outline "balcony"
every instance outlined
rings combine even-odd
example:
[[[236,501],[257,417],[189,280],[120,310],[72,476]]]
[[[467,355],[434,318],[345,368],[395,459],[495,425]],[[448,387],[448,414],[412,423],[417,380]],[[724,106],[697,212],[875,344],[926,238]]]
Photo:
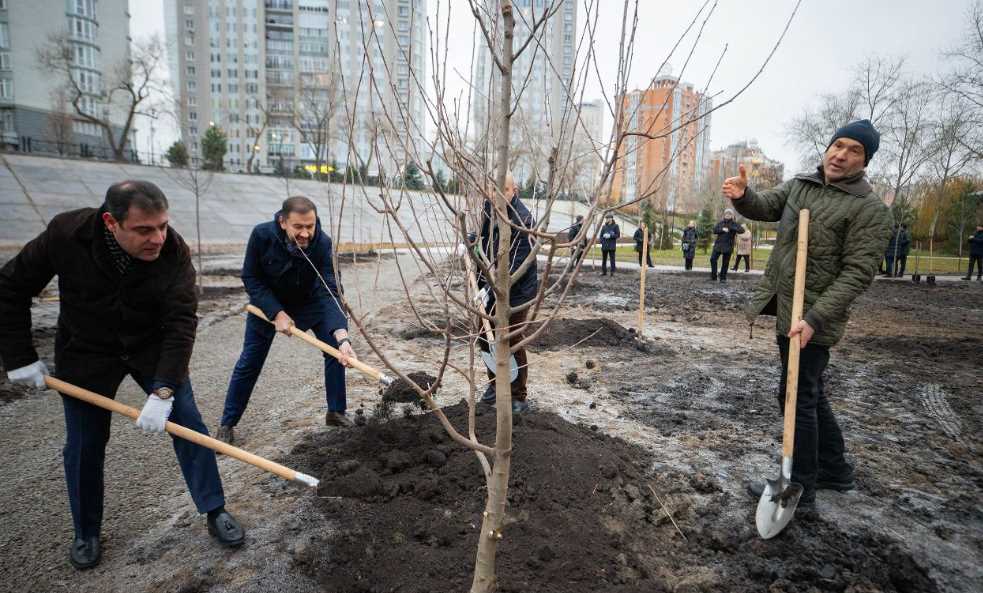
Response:
[[[292,12],[293,8],[293,0],[266,0],[265,5],[267,12],[271,11]]]

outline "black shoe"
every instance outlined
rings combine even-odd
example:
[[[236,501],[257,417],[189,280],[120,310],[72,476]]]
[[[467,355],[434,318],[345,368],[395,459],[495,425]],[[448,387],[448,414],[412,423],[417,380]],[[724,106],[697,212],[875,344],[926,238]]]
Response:
[[[70,562],[76,569],[81,570],[89,569],[98,565],[101,559],[101,546],[99,536],[86,538],[76,538],[71,545],[69,558]]]
[[[717,276],[711,276],[711,281],[716,281],[718,280]]]
[[[847,492],[855,489],[856,487],[854,476],[850,473],[844,477],[825,477],[821,476],[817,477],[816,486],[817,489],[832,490],[840,492]]]
[[[512,400],[512,411],[513,415],[517,415],[525,413],[529,410],[529,405],[526,401]]]
[[[494,383],[490,383],[486,388],[483,394],[480,399],[480,403],[491,405],[495,405],[496,401],[496,392]]]
[[[969,276],[965,276],[967,277],[963,277],[960,279],[965,280],[971,280],[971,277]]]
[[[230,445],[233,445],[235,441],[234,432],[234,427],[226,425],[221,425],[215,435],[216,439]]]
[[[217,539],[220,544],[227,547],[236,547],[241,545],[244,541],[244,530],[236,519],[226,511],[222,510],[213,517],[209,516],[207,520],[208,532]]]
[[[719,281],[721,282],[719,283],[726,283],[726,281],[727,281],[725,277],[721,277]]]
[[[325,426],[344,427],[351,427],[355,424],[342,412],[327,411],[325,418]]]

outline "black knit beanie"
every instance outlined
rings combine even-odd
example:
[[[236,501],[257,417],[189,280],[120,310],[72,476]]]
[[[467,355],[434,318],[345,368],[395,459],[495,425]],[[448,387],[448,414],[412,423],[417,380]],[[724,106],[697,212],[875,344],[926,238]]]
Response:
[[[868,118],[862,120],[854,121],[836,130],[827,147],[827,149],[839,138],[848,138],[856,141],[862,144],[865,150],[865,167],[879,148],[880,135]]]

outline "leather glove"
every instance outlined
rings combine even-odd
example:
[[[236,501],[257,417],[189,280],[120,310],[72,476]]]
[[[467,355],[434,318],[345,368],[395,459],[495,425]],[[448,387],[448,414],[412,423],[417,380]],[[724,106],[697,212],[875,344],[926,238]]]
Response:
[[[37,360],[32,364],[8,371],[8,378],[12,383],[32,386],[38,389],[46,389],[44,377],[50,373],[43,361]]]
[[[136,422],[137,426],[146,432],[151,433],[159,433],[165,431],[165,424],[173,407],[173,398],[163,399],[152,393],[148,397],[146,402]]]

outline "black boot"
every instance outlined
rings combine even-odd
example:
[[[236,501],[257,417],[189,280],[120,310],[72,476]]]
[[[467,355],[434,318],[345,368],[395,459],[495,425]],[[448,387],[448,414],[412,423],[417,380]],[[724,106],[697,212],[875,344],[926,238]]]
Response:
[[[101,559],[101,546],[99,536],[85,538],[76,538],[73,543],[70,549],[70,562],[76,569],[81,570],[89,569],[98,565]]]

